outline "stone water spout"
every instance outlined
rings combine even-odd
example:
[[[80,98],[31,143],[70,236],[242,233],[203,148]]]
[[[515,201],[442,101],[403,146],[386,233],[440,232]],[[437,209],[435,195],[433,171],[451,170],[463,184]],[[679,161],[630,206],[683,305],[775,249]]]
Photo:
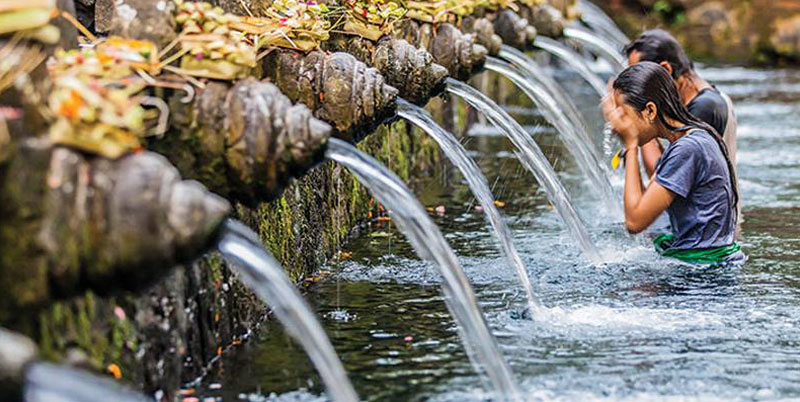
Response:
[[[150,152],[139,152],[114,160],[82,154],[66,148],[54,146],[46,139],[30,138],[19,143],[15,152],[2,172],[0,195],[0,271],[7,285],[0,299],[0,321],[6,322],[13,316],[20,316],[18,308],[37,308],[57,298],[69,297],[90,289],[101,294],[117,289],[139,289],[168,274],[170,267],[192,260],[202,254],[212,244],[218,227],[230,211],[230,205],[223,199],[209,192],[199,182],[182,180],[178,172],[163,156]]]
[[[536,28],[538,34],[544,36],[552,38],[562,38],[564,30],[568,22],[563,14],[556,8],[548,4],[525,4],[536,2],[524,1],[520,5],[519,16],[527,20],[529,24]]]
[[[490,56],[497,56],[503,44],[509,45],[520,49],[524,49],[530,46],[530,42],[534,40],[537,34],[536,28],[530,25],[527,20],[519,16],[515,11],[519,7],[515,4],[514,9],[493,7],[479,7],[473,10],[471,14],[460,16],[458,26],[462,31],[475,35],[478,43],[486,48]]]
[[[289,51],[274,51],[264,59],[264,69],[271,81],[292,101],[306,104],[313,112],[314,116],[331,124],[334,129],[334,136],[352,142],[358,141],[388,119],[394,117],[398,90],[386,83],[384,78],[377,69],[371,68],[348,53],[338,52],[330,54],[320,51],[313,51],[305,55]]]
[[[476,42],[486,48],[488,55],[496,55],[499,51],[504,41],[504,40],[496,31],[496,29],[492,21],[485,17],[469,16],[465,16],[462,20],[460,26],[461,30],[466,33],[472,34],[476,37]]]
[[[56,145],[53,127],[68,121],[56,118],[50,95],[59,92],[41,62],[43,57],[19,57],[26,65],[10,75],[2,74],[12,85],[0,87],[0,101],[8,112],[2,116],[0,139],[0,275],[8,283],[0,297],[0,322],[11,325],[29,313],[55,300],[92,290],[101,294],[120,289],[141,288],[168,274],[170,267],[196,258],[212,243],[217,228],[231,208],[226,201],[208,191],[197,182],[182,180],[176,169],[164,157],[132,148],[119,156],[109,158]],[[18,42],[14,48],[4,47],[4,57],[13,63],[19,52],[49,54],[53,49],[30,40]],[[62,40],[75,30],[73,26],[56,30]],[[81,137],[71,131],[72,139]],[[104,137],[107,144],[115,142]]]
[[[451,77],[460,80],[465,80],[482,70],[488,52],[486,48],[478,43],[476,35],[464,33],[450,23],[446,23],[435,26],[431,24],[410,20],[404,20],[396,30],[394,35],[405,40],[414,45],[429,51],[437,63],[448,69]]]
[[[0,393],[6,401],[45,402],[49,401],[78,402],[112,401],[121,402],[153,402],[153,399],[123,386],[109,378],[102,378],[70,367],[41,362],[36,344],[29,338],[0,327]]]
[[[165,97],[162,92],[150,91],[168,99],[171,130],[161,135],[149,138],[146,146],[168,156],[184,175],[200,181],[221,195],[249,206],[274,199],[293,177],[302,175],[322,159],[322,149],[331,134],[331,126],[315,118],[307,107],[293,104],[275,85],[257,80],[258,68],[241,70],[245,77],[238,81],[217,79],[200,82],[194,79],[195,86],[183,82],[192,91],[169,91]],[[176,37],[177,22],[173,1],[165,2],[164,7],[153,7],[150,1],[134,0],[123,0],[109,17],[108,29],[124,38],[148,38],[168,54],[166,46]],[[209,77],[215,74],[205,75],[196,71],[198,77]],[[149,16],[144,19],[137,17],[131,19],[131,15]],[[97,3],[94,10],[101,11],[102,5]],[[181,63],[181,70],[190,70]]]
[[[445,80],[448,76],[448,69],[434,62],[434,58],[428,51],[414,47],[405,40],[388,37],[384,37],[376,42],[356,36],[336,35],[324,44],[326,50],[347,52],[360,61],[367,64],[381,72],[388,84],[396,88],[399,92],[400,97],[419,105],[424,105],[429,99],[442,93],[445,87]]]
[[[518,49],[524,50],[530,48],[538,33],[537,29],[525,18],[521,16],[512,10],[505,9],[498,12],[494,17],[493,24],[495,32],[502,38],[503,42]]]
[[[19,400],[22,395],[22,387],[25,369],[38,357],[38,349],[35,343],[29,338],[17,333],[1,328],[0,329],[0,394],[11,400]]]
[[[177,95],[170,99],[174,130],[162,138],[151,142],[151,148],[159,151],[170,157],[184,174],[201,181],[214,191],[248,205],[274,199],[293,177],[299,177],[323,159],[324,147],[333,130],[328,124],[315,118],[306,106],[292,103],[275,85],[248,77],[233,84],[215,81],[207,83],[206,88],[198,92],[191,103],[183,104]]]

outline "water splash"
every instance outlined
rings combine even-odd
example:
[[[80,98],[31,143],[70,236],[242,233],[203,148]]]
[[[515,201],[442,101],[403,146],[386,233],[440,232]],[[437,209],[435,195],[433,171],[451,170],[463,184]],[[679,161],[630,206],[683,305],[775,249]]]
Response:
[[[419,202],[397,176],[376,160],[358,150],[347,142],[333,138],[329,142],[326,157],[347,167],[372,193],[388,210],[398,228],[407,236],[410,242],[421,258],[434,262],[443,278],[442,288],[448,308],[456,321],[467,351],[476,369],[485,371],[498,394],[505,400],[520,400],[520,394],[510,368],[500,353],[500,349],[488,328],[474,292],[455,255],[437,227],[431,220]]]
[[[569,27],[564,29],[564,34],[566,38],[574,39],[580,42],[596,54],[610,63],[616,72],[622,71],[627,66],[627,61],[622,55],[621,48],[601,36],[582,28]]]
[[[244,225],[234,220],[228,220],[223,225],[220,239],[217,247],[224,258],[237,268],[243,282],[257,294],[261,299],[272,307],[272,311],[285,327],[287,332],[302,346],[315,366],[333,401],[358,401],[359,399],[342,365],[322,327],[315,317],[311,309],[285,274],[281,266],[263,247],[257,235]]]
[[[597,249],[587,232],[584,224],[579,218],[567,193],[549,162],[529,134],[512,118],[494,102],[485,95],[465,83],[449,78],[447,82],[447,91],[463,99],[483,114],[499,129],[503,131],[519,150],[518,155],[519,159],[545,190],[550,201],[559,213],[563,221],[588,260],[595,263],[601,260]]]
[[[24,402],[105,402],[109,401],[122,402],[154,402],[153,398],[147,397],[123,386],[109,378],[100,377],[71,368],[48,363],[34,363],[25,371]]]
[[[598,327],[611,329],[615,331],[623,332],[639,328],[647,329],[653,331],[675,331],[689,327],[716,326],[723,325],[720,317],[714,314],[687,310],[674,309],[630,308],[617,308],[594,304],[596,305],[573,306],[568,308],[556,307],[546,310],[542,315],[540,321],[547,322],[556,327],[560,327],[573,331],[575,326],[584,327]]]
[[[500,244],[501,250],[515,271],[527,295],[529,307],[535,316],[540,309],[542,305],[535,296],[531,282],[524,265],[513,242],[513,234],[503,220],[494,202],[494,197],[491,191],[487,180],[475,162],[468,156],[466,151],[459,141],[450,133],[434,122],[431,116],[424,110],[401,99],[398,102],[398,115],[418,126],[435,140],[451,162],[455,164],[462,173],[474,195],[483,208],[487,219],[494,230],[496,237]]]
[[[578,6],[582,15],[580,19],[595,31],[615,42],[621,47],[630,43],[630,39],[622,32],[616,24],[601,8],[587,0],[578,0]]]
[[[618,136],[614,134],[613,130],[610,123],[605,123],[603,129],[602,160],[612,160],[614,153],[622,147],[621,143]]]
[[[587,81],[600,97],[606,96],[606,85],[600,77],[592,71],[592,70],[581,55],[565,45],[553,39],[540,36],[534,40],[534,46],[548,52],[562,60],[574,69],[583,79]]]
[[[589,148],[590,144],[585,141],[579,131],[566,117],[559,107],[558,103],[548,92],[546,88],[535,81],[524,78],[520,72],[504,61],[488,56],[485,66],[486,69],[497,72],[514,82],[534,103],[549,123],[556,127],[568,149],[575,158],[580,169],[587,178],[613,218],[621,222],[623,214],[620,205],[609,180],[610,173],[598,160],[595,153]]]

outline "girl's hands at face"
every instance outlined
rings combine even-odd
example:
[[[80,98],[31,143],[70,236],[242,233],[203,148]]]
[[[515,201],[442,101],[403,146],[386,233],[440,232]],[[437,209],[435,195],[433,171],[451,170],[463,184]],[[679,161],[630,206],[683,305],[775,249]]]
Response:
[[[617,105],[613,92],[603,98],[602,107],[603,113],[606,120],[610,125],[613,131],[619,136],[622,143],[628,148],[634,146],[638,146],[638,130],[634,122],[625,112],[622,105]]]
[[[638,146],[638,130],[633,120],[626,114],[624,109],[620,106],[611,111],[609,115],[609,122],[614,132],[619,136],[621,141],[627,149]]]

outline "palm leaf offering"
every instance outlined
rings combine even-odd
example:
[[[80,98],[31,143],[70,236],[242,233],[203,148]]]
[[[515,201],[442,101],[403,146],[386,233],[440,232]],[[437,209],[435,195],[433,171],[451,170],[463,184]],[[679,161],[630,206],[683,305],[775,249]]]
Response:
[[[19,33],[26,37],[35,39],[48,44],[52,44],[58,41],[60,37],[58,29],[54,26],[50,25],[51,18],[57,14],[56,0],[0,0],[0,35],[12,33]]]
[[[408,10],[396,1],[374,0],[344,0],[343,3],[346,9],[347,17],[345,21],[343,30],[348,33],[352,33],[371,40],[375,41],[379,39],[383,36],[392,32],[395,24],[404,17]]]
[[[277,46],[296,49],[296,50],[309,51],[319,47],[319,43],[329,39],[329,34],[332,25],[329,19],[338,11],[323,4],[313,1],[275,0],[267,11],[267,19],[245,18],[245,21],[259,20],[261,24],[272,25],[277,25],[271,34],[267,32],[265,38],[261,41],[260,46]]]
[[[408,17],[423,22],[433,23],[450,22],[454,15],[466,15],[471,13],[474,9],[472,5],[473,1],[455,1],[442,0],[438,1],[410,1],[406,3],[409,10]]]
[[[132,91],[140,91],[145,86],[130,86],[121,88],[103,85],[96,80],[76,75],[68,74],[54,77],[54,87],[48,99],[48,107],[54,112],[56,119],[49,132],[51,139],[54,143],[71,147],[110,158],[117,158],[129,152],[140,149],[139,137],[144,135],[146,111],[132,95]]]
[[[547,2],[546,0],[517,0],[518,2],[524,6],[529,7],[537,7],[548,3]]]
[[[157,58],[158,52],[154,44],[144,41],[130,40],[112,37],[88,47],[66,51],[57,51],[48,67],[54,85],[48,97],[48,106],[55,120],[49,132],[52,142],[112,158],[117,158],[127,153],[141,148],[139,139],[147,135],[147,122],[158,117],[161,112],[144,108],[143,104],[147,98],[141,94],[150,81],[155,82],[148,74],[157,74],[160,70]]]
[[[20,35],[14,35],[9,41],[0,46],[0,92],[2,92],[14,84],[18,77],[28,74],[35,69],[46,59],[47,55],[43,50],[41,45],[29,43],[23,40]]]
[[[190,75],[218,79],[233,79],[246,77],[256,65],[257,44],[253,35],[231,28],[231,24],[240,23],[241,17],[226,13],[220,8],[205,2],[187,2],[177,1],[178,9],[175,18],[181,31],[179,37],[181,61],[181,72]]]
[[[183,2],[179,0],[176,20],[181,30],[180,38],[181,72],[197,76],[216,79],[230,79],[245,78],[256,65],[258,51],[263,48],[282,47],[304,51],[308,51],[319,47],[319,43],[328,39],[331,26],[327,15],[332,12],[327,6],[311,1],[282,0],[276,1],[268,8],[266,17],[255,17],[241,16],[226,13],[220,8],[205,2]]]
[[[509,9],[513,11],[518,11],[518,7],[515,3],[516,0],[487,0],[482,2],[483,3],[481,6],[488,9],[488,10],[495,11],[506,9]],[[540,1],[538,0],[529,0],[532,1]]]
[[[478,9],[482,8],[491,11],[509,8],[516,11],[516,6],[513,0],[441,0],[437,1],[409,1],[405,3],[408,10],[408,17],[419,21],[431,23],[452,22],[456,22],[461,17],[475,14]]]
[[[50,72],[57,75],[67,73],[111,80],[120,79],[134,75],[137,69],[152,75],[156,75],[161,71],[158,59],[158,50],[152,42],[125,39],[116,37],[110,37],[92,46],[66,51],[60,50],[56,51],[55,62],[49,66]]]

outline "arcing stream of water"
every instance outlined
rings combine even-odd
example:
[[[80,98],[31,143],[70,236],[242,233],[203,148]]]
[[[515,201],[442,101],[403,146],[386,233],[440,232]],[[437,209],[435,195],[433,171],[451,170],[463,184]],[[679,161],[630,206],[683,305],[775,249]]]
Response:
[[[616,43],[620,48],[630,42],[630,39],[625,35],[608,15],[596,5],[587,0],[579,0],[578,5],[582,15],[581,19],[589,26],[601,36],[608,38]]]
[[[587,81],[600,97],[604,96],[606,92],[606,83],[596,74],[592,70],[580,54],[579,54],[565,45],[553,39],[539,36],[534,41],[535,46],[552,54],[570,66],[580,74],[583,79]]]
[[[579,110],[566,91],[534,60],[523,52],[508,45],[503,45],[498,53],[498,57],[509,62],[513,66],[521,72],[526,79],[533,82],[537,82],[546,89],[550,96],[556,100],[560,106],[561,110],[576,128],[581,136],[581,140],[588,144],[595,144],[593,136],[589,132],[589,127]],[[600,154],[598,147],[595,146],[591,149],[598,155]]]
[[[606,170],[604,165],[600,163],[591,148],[591,143],[587,143],[582,137],[578,128],[571,123],[560,109],[556,100],[550,96],[546,88],[535,81],[526,79],[515,69],[510,64],[489,56],[486,63],[486,68],[502,75],[514,82],[535,104],[545,117],[558,131],[570,152],[575,156],[578,166],[589,181],[602,203],[606,205],[607,211],[615,220],[622,221],[622,210],[609,180],[609,174]]]
[[[558,212],[571,235],[583,251],[586,258],[593,262],[600,262],[600,255],[588,234],[584,224],[579,217],[567,193],[550,164],[538,146],[528,133],[510,116],[500,107],[485,95],[465,83],[448,78],[447,85],[447,91],[461,98],[485,115],[488,119],[512,141],[518,150],[519,159],[528,170],[533,174],[537,181],[545,190],[551,202]]]
[[[317,369],[331,396],[334,401],[353,402],[359,399],[342,365],[322,327],[297,289],[288,278],[280,264],[264,249],[258,236],[243,224],[230,220],[224,224],[218,246],[220,253],[237,269],[244,283],[254,291],[263,301],[271,306],[273,312],[286,329],[305,350]]]
[[[588,82],[597,94],[601,97],[605,96],[607,91],[606,86],[597,74],[593,72],[582,56],[567,46],[550,38],[540,37],[535,40],[535,45],[540,48],[556,56],[569,65]],[[605,160],[609,159],[613,153],[616,137],[611,131],[607,124],[603,132],[601,148],[602,150],[601,157]]]
[[[422,206],[400,179],[377,161],[346,142],[331,138],[325,156],[347,167],[372,193],[389,211],[394,223],[406,236],[421,258],[433,262],[438,269],[443,279],[442,289],[449,309],[456,322],[469,354],[477,370],[487,374],[498,396],[505,400],[520,400],[521,396],[510,368],[504,359],[494,337],[490,332],[471,286],[455,255],[435,224],[431,220]]]
[[[624,69],[628,62],[621,56],[621,49],[619,49],[613,44],[609,42],[602,37],[594,33],[582,28],[570,27],[564,29],[565,37],[579,41],[591,50],[611,64],[614,71],[618,72]]]
[[[423,109],[404,100],[400,100],[398,104],[398,115],[413,123],[419,127],[434,139],[451,162],[457,166],[467,182],[475,197],[481,205],[488,221],[493,228],[502,250],[509,262],[510,266],[514,268],[527,296],[529,307],[533,315],[538,315],[541,305],[535,296],[530,279],[513,242],[513,234],[503,220],[498,209],[494,204],[495,200],[485,177],[475,162],[468,156],[466,151],[459,141],[450,133],[434,122],[431,116]]]

